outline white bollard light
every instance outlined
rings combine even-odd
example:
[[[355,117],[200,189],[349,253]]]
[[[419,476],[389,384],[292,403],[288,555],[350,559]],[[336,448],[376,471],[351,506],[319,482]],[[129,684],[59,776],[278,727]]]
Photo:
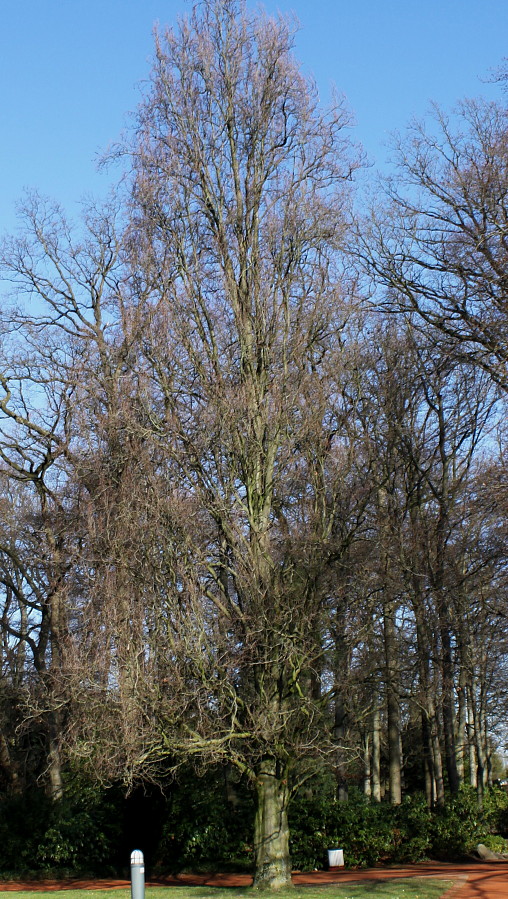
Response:
[[[144,858],[143,853],[139,850],[134,850],[131,854],[131,899],[144,899],[145,891],[145,875]]]

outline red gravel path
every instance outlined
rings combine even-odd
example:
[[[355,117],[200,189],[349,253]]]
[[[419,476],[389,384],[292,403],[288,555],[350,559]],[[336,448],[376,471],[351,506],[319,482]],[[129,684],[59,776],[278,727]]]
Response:
[[[481,862],[461,864],[430,862],[416,865],[358,870],[321,871],[306,874],[294,873],[293,878],[294,883],[302,885],[373,881],[406,878],[414,876],[436,878],[453,881],[454,886],[447,896],[453,896],[453,899],[508,899],[508,863],[502,862],[491,863]],[[0,892],[25,890],[38,891],[51,891],[75,889],[110,889],[130,887],[129,881],[121,880],[76,880],[67,881],[7,882],[0,885]],[[249,875],[235,874],[223,874],[201,875],[182,874],[177,876],[148,882],[147,885],[165,885],[169,887],[179,885],[238,886],[248,886],[251,882]]]

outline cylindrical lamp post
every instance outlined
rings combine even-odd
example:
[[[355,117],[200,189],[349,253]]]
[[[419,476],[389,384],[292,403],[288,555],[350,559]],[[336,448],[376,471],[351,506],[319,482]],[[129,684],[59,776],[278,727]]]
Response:
[[[144,899],[145,893],[145,876],[144,857],[142,852],[138,850],[134,850],[131,854],[131,899]]]

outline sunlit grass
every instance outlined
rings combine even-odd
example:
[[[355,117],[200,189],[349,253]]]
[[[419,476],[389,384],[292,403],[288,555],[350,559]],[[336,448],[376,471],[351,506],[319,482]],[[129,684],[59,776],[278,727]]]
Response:
[[[452,885],[451,881],[415,877],[413,878],[374,882],[315,885],[297,885],[291,890],[274,893],[264,891],[261,895],[267,899],[320,899],[439,899]],[[254,899],[257,893],[248,887],[176,886],[146,888],[146,899]],[[130,889],[104,890],[64,890],[62,899],[130,899]],[[11,899],[36,899],[42,895],[48,895],[46,890],[16,892]]]

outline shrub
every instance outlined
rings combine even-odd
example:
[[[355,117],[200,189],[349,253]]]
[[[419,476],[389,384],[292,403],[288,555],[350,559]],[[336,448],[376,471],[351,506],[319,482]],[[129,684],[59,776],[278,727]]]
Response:
[[[489,834],[484,837],[482,841],[485,846],[493,852],[506,854],[508,851],[508,840],[507,840],[501,836]]]
[[[111,794],[98,787],[80,785],[79,790],[51,806],[45,830],[38,844],[35,859],[40,869],[65,869],[74,873],[86,872],[101,873],[111,870],[111,863],[121,836],[121,820],[117,809],[123,798],[117,794]]]
[[[251,868],[253,855],[252,836],[253,801],[250,791],[241,783],[235,786],[235,803],[227,802],[224,786],[224,771],[218,770],[201,777],[191,773],[183,775],[170,794],[161,838],[156,855],[156,868],[160,871],[185,869],[202,870]]]
[[[32,789],[29,795],[5,798],[0,801],[0,842],[2,849],[0,856],[0,870],[3,875],[30,874],[45,872],[61,872],[68,874],[111,872],[111,859],[115,854],[121,831],[121,824],[118,813],[118,795],[97,787],[80,783],[72,786],[63,800],[52,802],[39,790]]]
[[[496,786],[486,792],[484,797],[483,810],[486,825],[490,833],[503,835],[508,838],[508,793],[503,789]]]
[[[392,817],[393,811],[392,807],[368,803],[359,795],[353,793],[348,803],[342,803],[329,798],[311,800],[296,798],[290,810],[291,850],[293,865],[304,870],[322,867],[325,860],[326,849],[337,845],[343,849],[345,864],[349,866],[359,866],[372,865],[390,855],[393,838]]]
[[[0,844],[2,848],[0,855],[0,871],[3,876],[13,876],[36,871],[36,865],[35,860],[39,841],[45,831],[51,810],[51,803],[42,793],[34,789],[26,796],[16,796],[1,798],[0,803]]]
[[[435,811],[432,820],[432,856],[439,859],[459,858],[471,853],[484,834],[489,830],[485,822],[485,814],[478,809],[476,791],[464,785],[456,796],[448,797],[444,807]]]
[[[380,863],[414,863],[429,857],[444,859],[463,857],[471,853],[478,842],[488,843],[488,834],[506,832],[504,825],[508,820],[508,797],[502,790],[496,789],[486,792],[483,811],[478,810],[476,791],[464,786],[456,797],[448,797],[444,808],[429,811],[424,794],[417,793],[405,798],[401,805],[393,807],[386,803],[370,803],[353,790],[349,803],[340,803],[326,796],[309,799],[302,796],[296,798],[290,810],[291,844],[292,859],[295,867],[306,870],[322,867],[325,862],[326,849],[337,845],[344,850],[345,864],[351,866],[370,866]]]
[[[428,808],[425,796],[421,793],[417,793],[410,796],[405,797],[401,805],[394,809],[394,837],[397,830],[397,837],[393,842],[393,854],[391,860],[398,863],[414,863],[427,858],[431,851],[432,841],[431,827],[432,823],[432,813]]]

